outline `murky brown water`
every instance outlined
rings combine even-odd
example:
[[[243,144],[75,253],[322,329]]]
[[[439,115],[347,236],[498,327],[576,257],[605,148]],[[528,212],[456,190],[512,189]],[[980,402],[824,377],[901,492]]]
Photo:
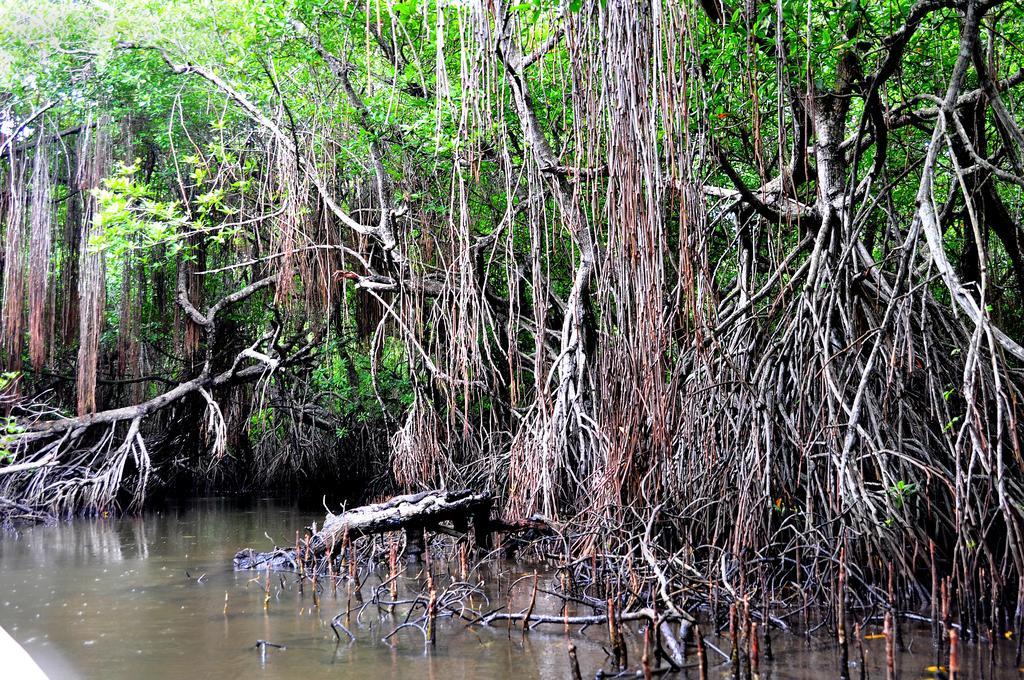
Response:
[[[281,678],[416,678],[446,680],[461,678],[569,678],[569,669],[563,632],[535,630],[525,637],[503,626],[467,629],[461,622],[441,620],[434,649],[427,649],[418,630],[404,629],[387,643],[380,639],[400,622],[370,606],[349,627],[358,641],[338,644],[329,624],[332,617],[349,606],[345,589],[325,594],[315,608],[308,587],[302,595],[293,585],[282,590],[275,575],[269,608],[264,610],[264,591],[251,572],[233,572],[230,559],[239,547],[267,548],[271,544],[264,532],[283,545],[319,512],[301,513],[289,505],[264,500],[243,508],[212,499],[136,518],[81,520],[50,526],[25,527],[18,535],[0,536],[0,624],[27,649],[52,678],[144,678],[243,678],[254,680]],[[776,661],[763,667],[762,677],[803,679],[836,677],[837,653],[825,640],[809,645],[798,637],[774,634]],[[606,630],[598,626],[572,636],[585,678],[608,666]],[[929,640],[921,639],[899,659],[902,678],[937,678]],[[1012,665],[989,671],[987,650],[969,646],[963,655],[969,678],[1022,678]],[[497,601],[513,580],[534,570],[531,564],[505,562],[495,566],[487,588]],[[884,678],[884,641],[868,641],[870,677]],[[558,612],[559,601],[540,595],[536,612]],[[253,646],[259,638],[286,646],[262,653]],[[514,606],[526,606],[530,588],[521,586]],[[717,679],[731,676],[728,667],[718,666],[708,676]],[[409,567],[409,582],[420,568]],[[380,582],[371,575],[367,588]],[[6,679],[0,659],[0,678]]]

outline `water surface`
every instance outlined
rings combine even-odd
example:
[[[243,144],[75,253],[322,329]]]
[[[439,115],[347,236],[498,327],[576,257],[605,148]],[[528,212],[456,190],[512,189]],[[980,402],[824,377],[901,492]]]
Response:
[[[426,648],[421,632],[406,628],[386,643],[380,639],[401,622],[402,608],[398,618],[371,606],[348,622],[357,642],[338,642],[330,626],[331,618],[357,603],[346,584],[324,593],[316,607],[307,585],[300,594],[294,575],[272,576],[271,600],[265,609],[265,583],[252,572],[233,572],[230,559],[239,547],[265,548],[294,541],[294,531],[323,513],[298,511],[292,504],[266,500],[242,506],[216,499],[193,502],[137,517],[82,519],[50,526],[29,526],[0,537],[0,624],[34,656],[51,678],[145,678],[244,678],[251,680],[310,678],[417,678],[447,680],[458,678],[569,678],[565,636],[560,627],[523,634],[504,626],[467,628],[459,621],[440,621],[434,648]],[[794,635],[774,634],[775,663],[763,662],[762,677],[803,679],[836,677],[838,653],[826,639],[809,643]],[[573,635],[584,677],[593,677],[600,668],[608,669],[607,632],[601,625]],[[938,677],[929,640],[911,640],[911,650],[898,658],[902,678]],[[485,590],[497,604],[512,582],[539,567],[528,563],[500,562],[489,569]],[[968,646],[963,655],[968,671],[963,677],[1020,678],[1013,666],[989,670],[987,649]],[[884,678],[884,642],[875,639],[867,643],[869,677]],[[409,565],[403,579],[404,597],[422,586],[421,566]],[[512,608],[527,606],[532,578],[513,589]],[[540,593],[536,611],[557,613],[561,601]],[[286,647],[261,652],[254,644],[265,639]],[[727,667],[718,666],[708,676],[717,680],[731,676]],[[632,663],[639,659],[640,636],[632,635]],[[365,595],[381,578],[370,574],[363,589]],[[1011,653],[1000,647],[1004,659]]]

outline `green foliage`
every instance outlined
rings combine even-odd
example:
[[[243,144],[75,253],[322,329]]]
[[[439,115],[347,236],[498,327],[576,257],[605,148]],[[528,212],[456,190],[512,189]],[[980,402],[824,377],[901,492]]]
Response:
[[[171,254],[175,254],[182,248],[187,222],[175,201],[165,202],[156,200],[152,188],[138,179],[139,160],[131,165],[118,162],[114,175],[103,180],[102,188],[94,189],[93,194],[98,204],[97,223],[102,231],[88,244],[90,248],[106,251],[117,258],[135,250],[144,260],[157,244],[168,244]]]
[[[889,494],[897,508],[903,508],[918,492],[918,485],[913,483],[908,483],[903,480],[899,480],[889,488]]]
[[[92,190],[99,207],[97,223],[103,229],[88,246],[107,252],[116,257],[132,252],[146,263],[157,245],[166,246],[166,255],[190,257],[189,237],[201,231],[214,243],[221,244],[228,242],[240,233],[239,227],[225,226],[218,221],[237,212],[226,204],[226,189],[220,186],[195,196],[195,220],[190,220],[184,215],[179,201],[159,201],[159,190],[138,178],[140,160],[136,159],[132,165],[118,163],[112,176],[104,179],[102,188]],[[205,179],[207,170],[196,160],[192,175],[198,187]],[[244,189],[247,185],[240,183],[237,187]],[[195,158],[188,157],[186,163]]]
[[[357,422],[371,422],[384,416],[384,409],[389,407],[395,411],[390,414],[393,418],[412,402],[412,389],[409,377],[407,358],[402,344],[395,339],[387,339],[376,367],[371,356],[340,340],[332,340],[325,353],[326,359],[315,367],[312,377],[313,384],[321,394],[330,395],[328,403],[331,410],[345,419],[353,419]]]
[[[275,143],[225,93],[194,75],[174,73],[165,61],[207,67],[295,138],[329,181],[344,188],[367,182],[370,143],[378,143],[398,203],[412,215],[403,234],[415,273],[436,273],[453,265],[433,247],[437,238],[469,244],[477,237],[501,232],[502,245],[480,277],[498,297],[517,293],[523,309],[536,304],[532,280],[512,284],[506,272],[541,251],[549,290],[562,300],[569,294],[577,256],[571,237],[554,220],[537,235],[506,215],[529,209],[554,217],[560,210],[550,195],[535,195],[528,207],[521,188],[510,191],[505,178],[526,169],[524,150],[511,94],[498,78],[493,91],[466,93],[460,60],[472,57],[458,26],[466,7],[432,0],[335,4],[314,0],[118,1],[115,6],[90,2],[0,0],[0,90],[16,119],[42,104],[53,101],[51,125],[75,126],[101,110],[130,132],[117,154],[124,158],[95,191],[100,232],[87,246],[107,253],[108,300],[118,300],[132,261],[169,279],[189,260],[211,270],[265,257],[281,235],[281,208],[289,219],[328,220],[314,200],[291,201],[271,179],[278,170],[268,158]],[[778,171],[788,149],[765,151],[751,143],[755,135],[767,147],[791,134],[797,115],[788,99],[796,92],[804,105],[818,91],[836,86],[844,54],[857,53],[864,74],[876,69],[886,54],[886,39],[912,11],[913,0],[877,3],[861,0],[791,0],[758,4],[750,17],[739,2],[720,25],[694,7],[689,26],[694,54],[661,54],[685,65],[688,103],[694,109],[686,130],[664,130],[658,107],[650,106],[660,143],[674,134],[712,137],[735,162],[737,172],[753,188]],[[348,317],[336,322],[310,378],[331,412],[353,422],[400,415],[413,399],[416,358],[391,334],[376,348],[350,339],[356,324]],[[957,54],[958,20],[953,10],[932,12],[907,46],[899,76],[887,82],[881,94],[887,102],[902,102],[910,89],[928,97],[942,92]],[[526,81],[541,127],[567,163],[589,153],[574,135],[573,68],[566,45],[546,51]],[[701,245],[714,265],[711,288],[727,292],[738,276],[737,234],[728,220],[711,213],[714,230]],[[523,45],[536,48],[552,36],[563,3],[553,0],[510,2]],[[892,215],[913,214],[918,177],[897,172],[886,177],[891,205],[877,205],[863,218],[868,229],[884,234]],[[351,105],[318,52],[295,32],[296,19],[318,35],[327,51],[343,57],[366,112]],[[887,162],[896,169],[919,165],[931,134],[908,125],[890,139]],[[173,309],[159,308],[154,285],[140,293],[145,311],[141,337],[169,341]],[[778,224],[762,234],[758,261],[791,251],[807,236],[793,224]],[[257,304],[232,313],[238,326],[258,334],[275,323],[274,311]],[[729,187],[730,181],[701,151],[693,157],[694,171],[710,184]],[[993,316],[1021,323],[1016,293],[986,301]],[[946,222],[945,245],[952,254],[969,249],[962,217]],[[1012,7],[999,29],[1007,44],[1024,45],[1024,23]],[[675,209],[665,210],[671,260],[681,251],[684,227]],[[203,279],[205,295],[223,294],[249,279],[231,274]],[[604,185],[594,184],[583,209],[595,225],[604,218]],[[998,290],[1007,290],[1008,259],[996,243],[991,272]],[[995,54],[1000,75],[1024,66],[1024,52],[1018,49]],[[524,355],[544,350],[535,337],[518,329],[511,341]],[[251,428],[276,428],[272,408],[252,415]],[[117,338],[118,311],[111,306],[104,341],[109,347]],[[488,109],[468,124],[469,96],[485,99]],[[465,191],[465,225],[455,225],[455,192]],[[852,125],[864,115],[862,82],[852,100]],[[814,203],[813,180],[793,189],[794,199]],[[936,196],[953,189],[947,167],[936,179]],[[902,504],[917,491],[912,483],[889,491]],[[772,272],[755,267],[751,287],[764,285]],[[872,254],[882,263],[892,252],[878,239]],[[862,173],[875,159],[870,148],[852,173]],[[489,328],[478,342],[494,346],[503,341]],[[1003,188],[1008,204],[1020,205],[1020,190]],[[942,395],[952,406],[958,399],[954,386]],[[158,49],[122,49],[122,40]],[[569,0],[567,10],[580,13],[585,2]],[[950,432],[962,418],[934,425]],[[766,295],[756,304],[764,309],[778,302]],[[935,282],[935,297],[948,302],[941,284]],[[595,229],[600,246],[608,248],[607,235]],[[599,156],[607,140],[592,141]],[[353,198],[350,212],[367,207]],[[244,226],[258,203],[260,215]]]
[[[9,464],[15,461],[15,453],[10,448],[18,435],[24,432],[24,427],[20,425],[15,417],[11,416],[0,417],[0,464]],[[12,387],[20,378],[22,374],[15,372],[2,372],[0,376],[0,395]]]

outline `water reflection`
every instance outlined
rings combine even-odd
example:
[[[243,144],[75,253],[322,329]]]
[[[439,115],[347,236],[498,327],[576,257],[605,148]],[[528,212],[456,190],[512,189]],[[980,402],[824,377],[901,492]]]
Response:
[[[359,639],[355,644],[337,644],[329,619],[350,605],[345,586],[324,594],[317,609],[307,587],[301,595],[290,577],[273,576],[269,608],[263,608],[265,582],[257,582],[252,572],[233,572],[230,565],[234,551],[243,546],[268,547],[267,534],[284,544],[312,517],[289,506],[266,501],[241,509],[213,499],[126,519],[99,518],[23,529],[19,536],[0,537],[0,589],[5,595],[1,622],[54,678],[222,678],[241,677],[280,678],[313,675],[445,678],[460,677],[560,677],[566,669],[562,638],[536,632],[525,640],[502,629],[477,631],[449,621],[439,625],[436,648],[426,651],[418,630],[401,631],[386,645],[380,631],[393,627],[388,614],[367,610],[349,627]],[[584,642],[581,651],[598,666],[605,658],[598,642]],[[254,646],[258,638],[286,646],[261,651]]]
[[[269,548],[268,534],[279,544],[292,542],[295,530],[320,514],[300,512],[292,505],[263,500],[243,507],[221,500],[202,500],[131,519],[100,518],[23,529],[19,535],[0,536],[0,622],[54,678],[290,678],[416,678],[443,680],[458,678],[569,678],[566,640],[560,627],[523,634],[503,626],[467,629],[461,622],[441,621],[435,649],[427,650],[417,629],[403,629],[387,643],[380,640],[400,622],[375,606],[358,610],[359,597],[346,586],[324,593],[317,608],[307,586],[301,594],[290,576],[272,576],[270,605],[264,610],[265,582],[250,572],[232,572],[231,558],[238,547]],[[800,637],[774,635],[775,663],[762,663],[762,679],[807,679],[837,676],[838,655],[827,641],[804,642]],[[597,626],[572,636],[586,678],[607,664],[607,630]],[[936,677],[929,640],[911,640],[911,652],[899,657],[903,678]],[[1017,678],[1017,670],[1006,664],[992,672],[985,647],[970,646],[961,654],[970,671],[963,677]],[[485,589],[494,600],[500,599],[513,581],[534,570],[532,565],[503,563],[491,570]],[[338,643],[329,625],[332,616],[356,604],[348,626],[358,641]],[[866,642],[870,677],[884,677],[884,642]],[[515,588],[512,608],[527,606],[531,579]],[[556,613],[560,602],[542,595],[538,600],[536,613]],[[641,637],[634,632],[630,657],[639,660]],[[412,566],[406,574],[413,588],[418,589],[418,567]],[[258,649],[256,640],[268,640],[286,647]],[[727,667],[717,667],[708,677],[730,677]],[[380,582],[370,575],[366,589]],[[1012,659],[1012,651],[1001,650],[1004,659]]]

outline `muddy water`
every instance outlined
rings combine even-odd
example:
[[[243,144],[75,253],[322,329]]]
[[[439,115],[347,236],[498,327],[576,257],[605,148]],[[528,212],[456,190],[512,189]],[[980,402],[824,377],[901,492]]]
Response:
[[[82,520],[47,527],[37,526],[0,537],[0,624],[30,652],[51,678],[244,678],[254,680],[281,678],[416,678],[446,680],[461,678],[569,678],[565,638],[560,629],[523,634],[503,626],[467,629],[456,621],[439,622],[436,647],[428,650],[418,629],[404,629],[386,643],[381,639],[401,621],[370,606],[348,624],[357,641],[338,643],[329,625],[332,617],[352,605],[345,588],[325,593],[315,607],[308,586],[301,594],[290,578],[273,577],[270,602],[266,609],[264,583],[256,583],[252,572],[234,572],[229,563],[237,547],[262,548],[294,539],[294,530],[320,513],[300,513],[290,505],[266,501],[243,507],[209,499],[135,518]],[[836,678],[838,655],[828,643],[808,644],[801,639],[776,633],[774,640],[776,662],[762,664],[763,678]],[[603,668],[609,671],[606,630],[599,626],[572,635],[585,678]],[[938,677],[929,641],[918,640],[899,659],[902,678]],[[494,565],[485,588],[496,602],[517,578],[533,572],[535,565],[507,562]],[[963,655],[968,677],[1018,678],[1018,670],[1005,664],[991,673],[987,655],[970,646]],[[867,643],[870,677],[884,677],[884,642],[871,640]],[[515,587],[513,607],[527,605],[532,578]],[[541,593],[536,612],[557,612],[560,603]],[[257,640],[269,640],[286,648],[261,651],[254,646]],[[708,674],[712,679],[731,677],[727,667],[719,665]],[[417,583],[418,567],[410,566],[406,573],[409,588]],[[638,660],[640,635],[633,635],[632,661]],[[370,575],[366,588],[380,582]],[[7,679],[0,658],[0,678]]]

